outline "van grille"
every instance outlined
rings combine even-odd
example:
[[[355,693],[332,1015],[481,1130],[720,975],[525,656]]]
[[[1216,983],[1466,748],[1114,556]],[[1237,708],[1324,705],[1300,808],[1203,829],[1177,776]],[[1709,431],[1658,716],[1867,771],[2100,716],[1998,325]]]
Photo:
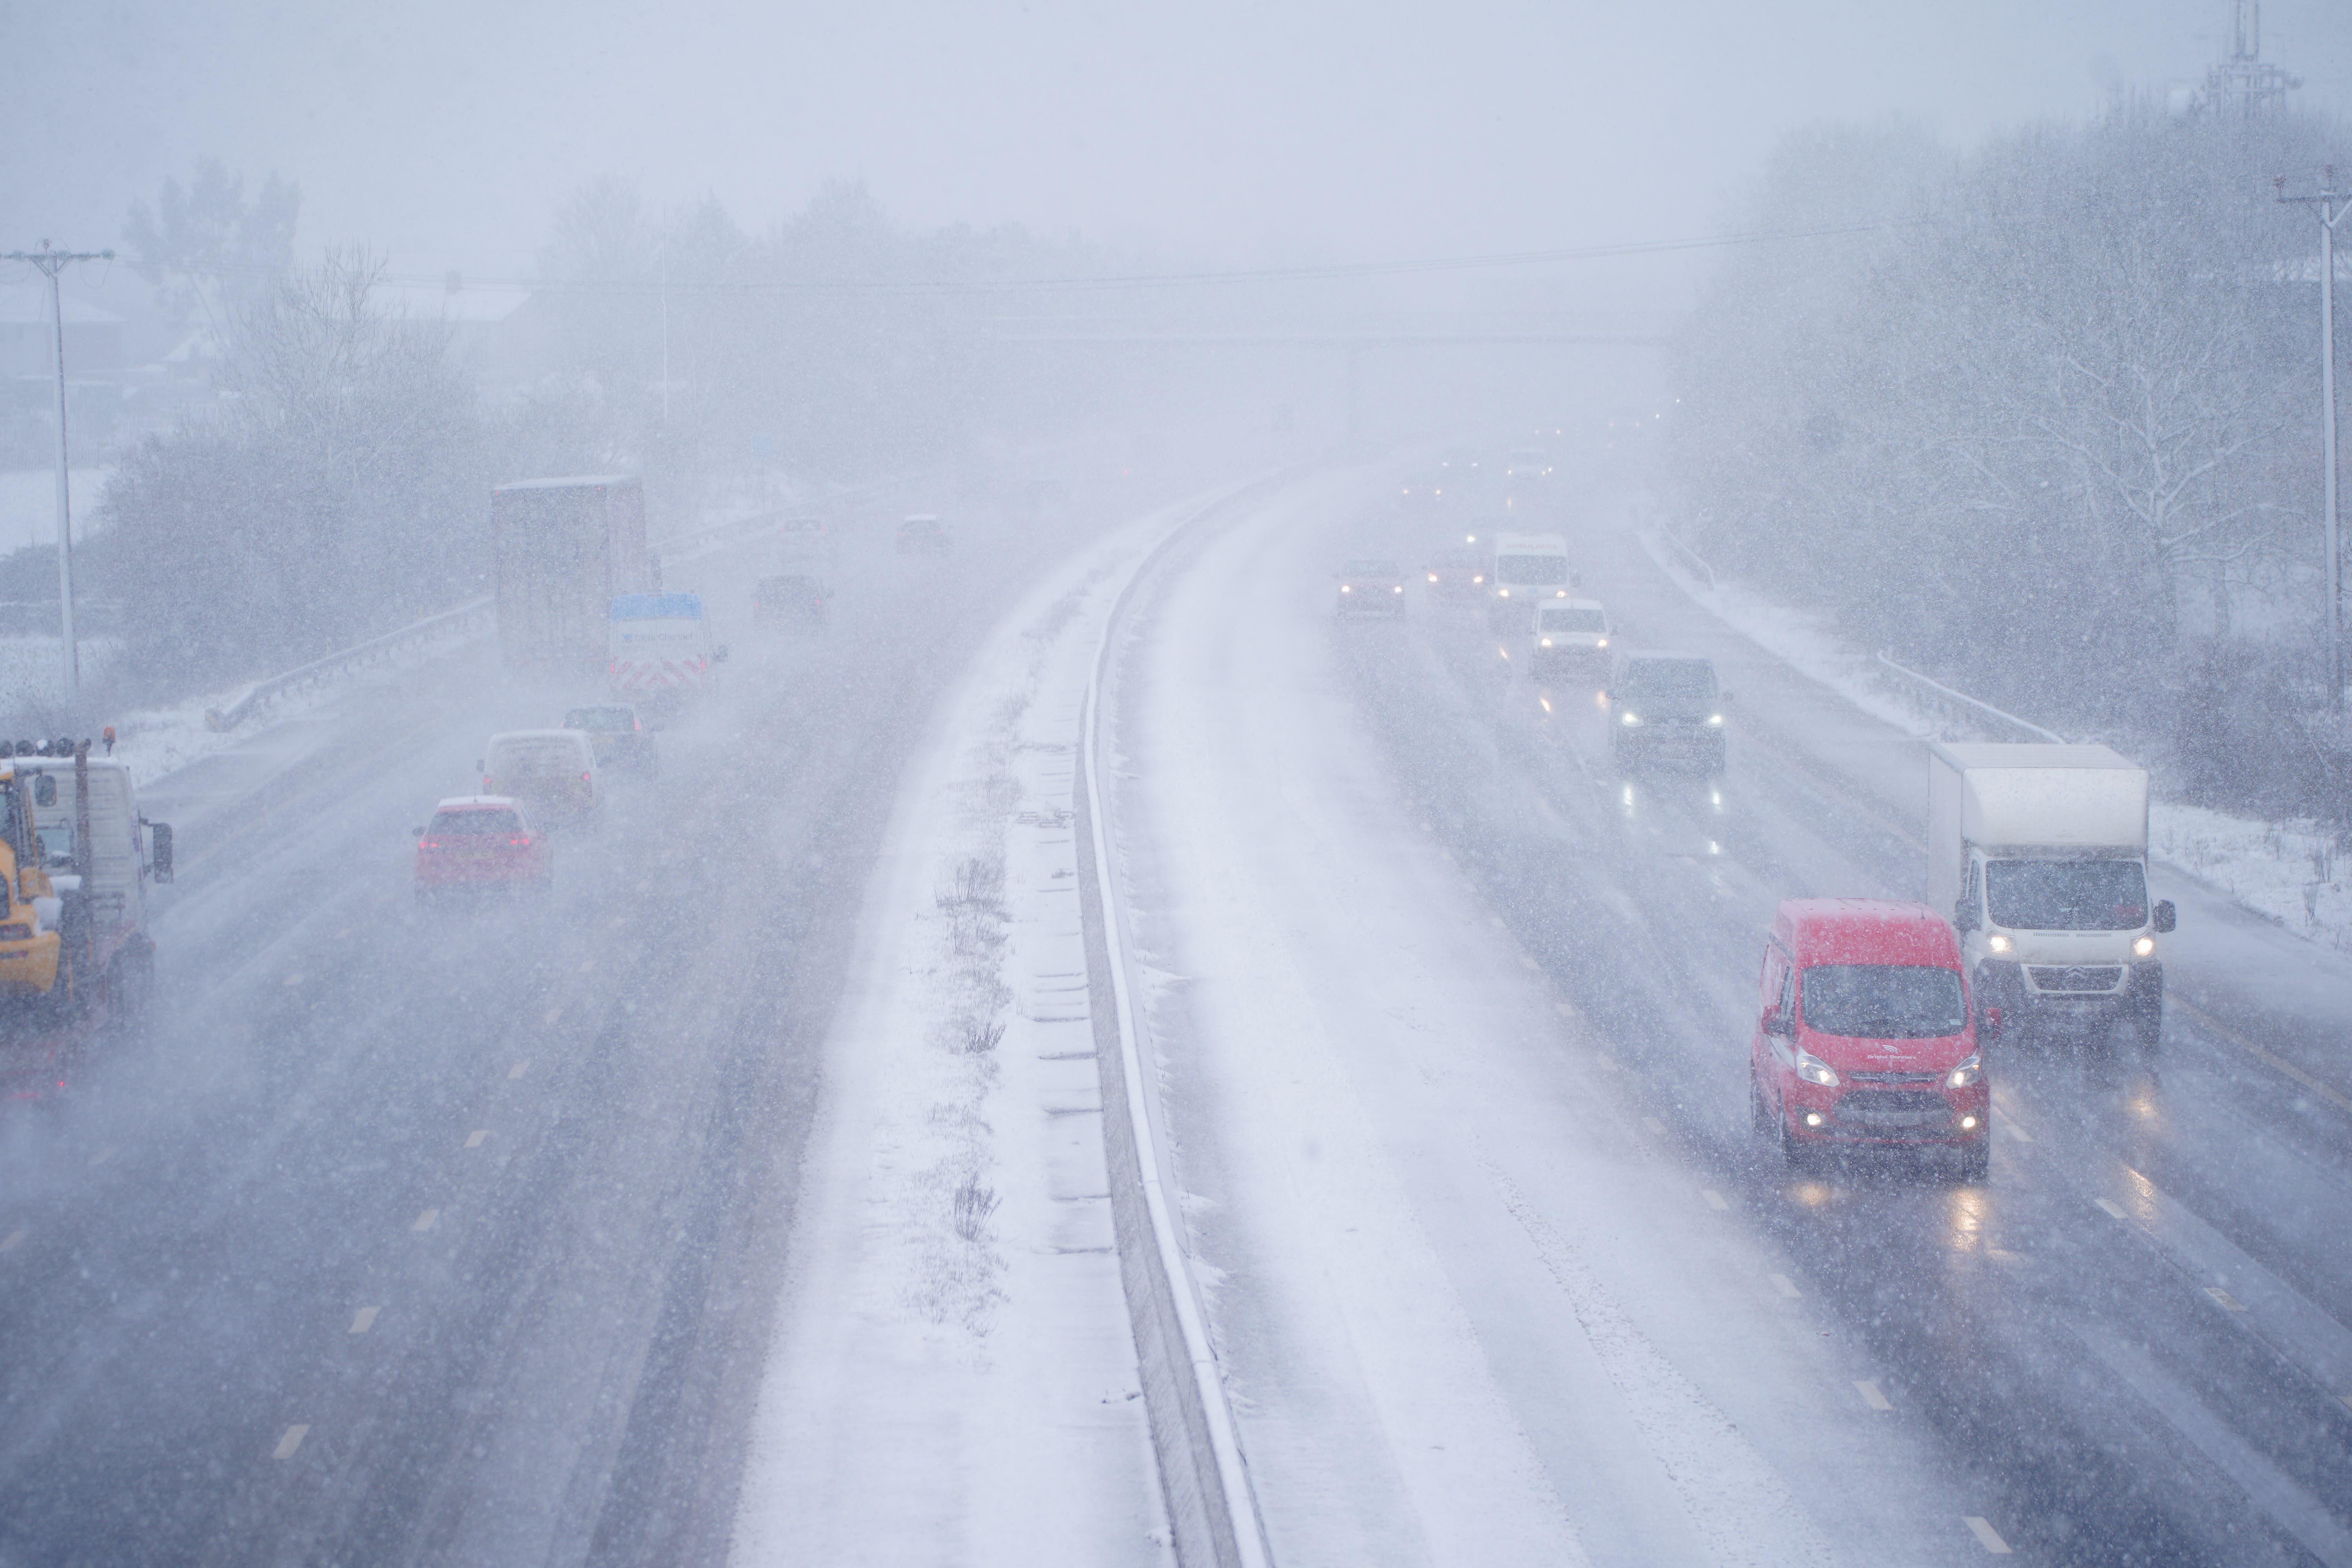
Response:
[[[1881,1136],[1937,1135],[1948,1131],[1952,1118],[1948,1104],[1939,1093],[1919,1090],[1859,1089],[1845,1094],[1836,1102],[1835,1112],[1838,1122],[1847,1131]]]
[[[2029,966],[2025,968],[2030,981],[2036,990],[2045,993],[2077,994],[2103,994],[2116,991],[2122,983],[2124,972],[2120,966]]]

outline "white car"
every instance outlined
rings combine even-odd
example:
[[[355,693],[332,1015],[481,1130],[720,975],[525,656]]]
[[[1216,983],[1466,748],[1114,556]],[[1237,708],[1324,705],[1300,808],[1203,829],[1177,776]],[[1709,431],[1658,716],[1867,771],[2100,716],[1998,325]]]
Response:
[[[1537,602],[1530,672],[1538,678],[1577,668],[1596,669],[1605,663],[1612,641],[1613,628],[1601,602],[1587,599],[1550,599]]]

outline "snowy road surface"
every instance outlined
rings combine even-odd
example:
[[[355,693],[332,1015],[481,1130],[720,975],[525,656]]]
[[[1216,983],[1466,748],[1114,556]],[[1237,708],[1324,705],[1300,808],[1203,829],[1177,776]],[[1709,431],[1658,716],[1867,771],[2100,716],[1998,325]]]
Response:
[[[1085,492],[1064,517],[974,523],[950,562],[898,560],[867,518],[824,634],[757,636],[737,619],[724,690],[666,744],[659,783],[621,781],[606,822],[562,846],[559,894],[543,911],[417,913],[407,898],[408,831],[501,726],[545,722],[568,693],[516,689],[467,654],[320,708],[173,776],[145,803],[181,828],[183,878],[160,916],[163,1009],[151,1044],[111,1053],[82,1095],[0,1120],[0,1563],[1164,1562],[1165,1541],[1108,1241],[1068,828],[1069,753],[1089,624],[1133,554],[1106,530],[1146,503]],[[1744,1089],[1759,932],[1776,899],[1821,892],[1916,895],[1923,787],[1919,748],[1712,620],[1598,502],[1562,521],[1632,643],[1707,651],[1738,696],[1725,778],[1615,775],[1589,687],[1526,679],[1473,619],[1413,599],[1403,624],[1333,625],[1328,572],[1349,554],[1420,555],[1444,526],[1395,515],[1371,471],[1305,480],[1193,531],[1144,579],[1107,696],[1108,822],[1160,1074],[1157,1088],[1256,1499],[1279,1563],[1945,1563],[2002,1551],[2049,1563],[2352,1563],[2352,967],[2174,878],[2173,1010],[2162,1055],[2020,1045],[1995,1058],[1999,1142],[1988,1185],[1897,1164],[1789,1174],[1751,1140]],[[761,563],[751,550],[695,562],[722,616],[738,616]]]
[[[2052,1562],[2344,1562],[2352,1518],[2352,1173],[2346,1109],[2216,1032],[2209,1016],[2342,1087],[2352,994],[2342,963],[2182,886],[2174,1016],[2161,1059],[2060,1047],[2005,1050],[1997,1063],[1999,1145],[1988,1186],[1900,1164],[1790,1176],[1751,1139],[1744,1089],[1759,935],[1776,899],[1824,892],[1917,896],[1925,781],[1919,747],[1729,634],[1677,591],[1606,508],[1565,518],[1590,593],[1610,603],[1632,645],[1708,651],[1739,700],[1727,777],[1616,776],[1589,683],[1529,681],[1470,616],[1417,602],[1405,624],[1333,624],[1328,574],[1349,554],[1421,555],[1444,525],[1397,517],[1370,483],[1328,485],[1234,526],[1166,570],[1121,663],[1115,825],[1145,957],[1167,974],[1153,1014],[1171,1124],[1256,1489],[1280,1562],[1944,1563],[2002,1548]]]
[[[408,836],[438,795],[466,792],[488,732],[552,721],[570,693],[514,690],[474,652],[278,730],[172,778],[144,804],[181,827],[181,879],[160,916],[162,1019],[151,1047],[115,1055],[75,1101],[7,1113],[0,1139],[0,1563],[706,1563],[724,1558],[825,1040],[898,778],[938,703],[1009,604],[1143,501],[1076,483],[1078,503],[1057,516],[1002,521],[941,501],[962,537],[946,562],[893,557],[887,517],[857,520],[823,634],[755,633],[744,620],[756,549],[694,563],[733,647],[721,695],[665,745],[658,784],[620,779],[606,823],[560,846],[558,895],[545,912],[413,909]]]

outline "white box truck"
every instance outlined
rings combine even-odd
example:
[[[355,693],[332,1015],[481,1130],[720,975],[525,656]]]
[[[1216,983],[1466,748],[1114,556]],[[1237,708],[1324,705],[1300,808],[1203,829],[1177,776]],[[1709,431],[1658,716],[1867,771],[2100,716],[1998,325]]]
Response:
[[[1927,896],[1932,907],[1951,912],[1980,1005],[2002,1008],[2006,1024],[2055,1023],[2084,1028],[2126,1021],[2147,1048],[2157,1045],[2164,981],[2158,938],[2175,929],[2172,905],[2149,900],[2146,868],[2148,785],[2147,772],[2103,745],[1933,743],[1929,751]]]

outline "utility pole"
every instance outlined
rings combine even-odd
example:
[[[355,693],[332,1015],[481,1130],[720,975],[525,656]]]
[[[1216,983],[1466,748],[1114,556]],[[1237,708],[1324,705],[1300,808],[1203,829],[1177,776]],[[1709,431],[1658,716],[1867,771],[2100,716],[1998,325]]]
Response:
[[[2309,196],[2285,197],[2284,175],[2273,181],[2280,203],[2308,205],[2321,223],[2321,261],[2323,484],[2327,689],[2330,711],[2343,711],[2344,675],[2341,631],[2341,561],[2339,540],[2337,415],[2334,372],[2336,334],[2334,304],[2335,238],[2336,226],[2352,208],[2352,192],[2336,191],[2334,166],[2325,168],[2323,189]]]
[[[66,266],[74,262],[113,259],[111,249],[91,252],[58,251],[45,238],[38,252],[7,252],[4,259],[30,263],[47,278],[51,290],[57,425],[57,552],[59,574],[64,697],[68,711],[79,703],[79,665],[72,583],[65,348],[58,276]]]

